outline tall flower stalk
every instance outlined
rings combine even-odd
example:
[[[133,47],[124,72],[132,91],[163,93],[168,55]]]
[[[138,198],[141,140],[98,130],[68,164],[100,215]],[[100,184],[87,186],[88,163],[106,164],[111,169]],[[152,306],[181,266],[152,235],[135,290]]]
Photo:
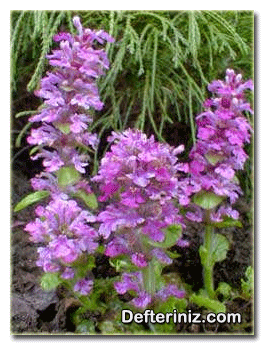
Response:
[[[30,135],[27,139],[29,144],[36,145],[38,152],[30,158],[34,160],[41,158],[45,170],[31,180],[32,188],[37,191],[48,191],[50,195],[50,202],[45,206],[38,206],[35,211],[37,218],[25,227],[32,241],[41,245],[38,249],[39,258],[37,264],[46,272],[59,274],[60,279],[70,281],[73,285],[73,290],[82,295],[90,294],[93,284],[91,269],[92,265],[89,256],[93,254],[98,246],[98,233],[93,224],[97,219],[91,212],[81,207],[73,198],[79,197],[89,206],[89,198],[92,194],[92,190],[87,179],[82,178],[89,160],[88,152],[96,148],[98,141],[97,135],[88,131],[92,120],[93,111],[102,109],[103,104],[100,100],[97,84],[97,79],[104,74],[109,65],[106,52],[98,46],[106,41],[113,42],[112,38],[106,33],[102,31],[93,31],[82,27],[79,17],[73,17],[73,23],[79,32],[76,36],[63,32],[54,36],[54,41],[59,43],[59,48],[54,50],[47,57],[52,68],[40,82],[40,88],[34,93],[45,101],[37,114],[31,117],[29,121],[40,124],[37,128],[33,128]]]
[[[243,82],[241,74],[236,75],[233,70],[227,69],[225,81],[217,80],[208,85],[208,90],[213,93],[214,97],[206,100],[204,104],[205,111],[196,117],[197,131],[197,141],[190,153],[190,161],[189,182],[193,189],[194,195],[186,216],[189,220],[203,223],[205,227],[204,243],[200,250],[201,259],[204,267],[204,284],[209,297],[213,298],[215,295],[213,281],[213,267],[215,262],[223,260],[228,247],[227,240],[219,234],[215,235],[213,229],[222,226],[223,222],[227,225],[236,224],[229,219],[238,220],[239,214],[237,210],[233,209],[234,204],[242,193],[236,173],[239,170],[243,170],[245,161],[248,157],[244,149],[245,144],[249,143],[252,129],[247,119],[244,115],[244,111],[253,112],[249,104],[246,100],[244,90],[253,90],[253,84],[251,80]],[[223,249],[221,253],[220,246]]]
[[[105,254],[112,258],[123,256],[124,267],[121,281],[115,284],[116,291],[121,295],[131,290],[137,296],[131,301],[133,305],[139,308],[144,308],[158,300],[173,295],[177,297],[184,297],[184,291],[180,291],[176,285],[165,285],[161,278],[161,271],[163,266],[171,264],[172,260],[168,248],[177,243],[181,245],[188,245],[181,238],[181,227],[184,226],[183,219],[173,201],[181,195],[186,186],[181,181],[181,174],[185,168],[184,164],[178,162],[177,155],[185,149],[182,145],[177,148],[156,142],[153,136],[149,138],[139,130],[128,130],[121,134],[114,133],[109,139],[112,144],[111,149],[102,160],[98,175],[93,179],[99,183],[102,194],[99,200],[111,202],[98,216],[98,220],[101,224],[98,232],[106,239],[106,247]],[[187,201],[181,198],[183,204]]]

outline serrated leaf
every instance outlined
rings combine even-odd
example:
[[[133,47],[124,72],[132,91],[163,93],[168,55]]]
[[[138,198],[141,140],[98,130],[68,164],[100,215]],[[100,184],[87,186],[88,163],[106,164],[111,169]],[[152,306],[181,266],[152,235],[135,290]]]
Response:
[[[202,192],[197,193],[193,198],[193,202],[197,205],[204,209],[206,209],[208,210],[213,208],[219,205],[224,199],[224,197],[217,195],[212,192],[200,191]]]
[[[81,199],[86,205],[88,207],[93,210],[98,208],[98,204],[96,195],[93,193],[89,193],[89,194],[82,190],[79,190],[78,192],[74,194],[74,196]]]
[[[70,166],[66,167],[62,167],[57,171],[58,183],[61,187],[65,187],[73,184],[77,182],[80,178],[80,173],[76,170],[74,166]]]
[[[58,273],[53,273],[47,272],[46,274],[45,272],[41,279],[41,285],[42,289],[48,291],[53,290],[57,288],[61,282],[61,280]]]
[[[37,191],[30,194],[25,197],[15,206],[14,211],[17,212],[36,202],[37,202],[45,198],[50,194],[49,191]]]
[[[227,239],[224,235],[218,234],[214,234],[212,240],[212,245],[211,258],[214,263],[222,261],[226,258],[227,252],[229,249],[229,243]]]
[[[209,299],[211,298],[202,295],[198,295],[194,294],[190,297],[190,302],[194,303],[201,307],[205,307],[205,308],[210,310],[216,313],[224,313],[226,312],[226,308],[224,304],[217,300]]]

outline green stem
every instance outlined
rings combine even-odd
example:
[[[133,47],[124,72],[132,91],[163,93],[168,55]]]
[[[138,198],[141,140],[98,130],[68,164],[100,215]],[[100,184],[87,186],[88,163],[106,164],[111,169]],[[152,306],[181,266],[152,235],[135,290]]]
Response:
[[[154,294],[156,290],[156,275],[155,268],[153,260],[152,259],[149,263],[148,267],[147,267],[142,271],[143,273],[143,278],[144,286],[147,292],[151,294]]]
[[[213,229],[210,225],[206,225],[205,230],[204,242],[204,246],[207,252],[207,258],[204,264],[204,269],[203,273],[204,275],[204,285],[207,293],[210,298],[214,299],[215,297],[214,285],[213,278],[213,271],[214,265],[211,259],[211,249],[212,243]]]

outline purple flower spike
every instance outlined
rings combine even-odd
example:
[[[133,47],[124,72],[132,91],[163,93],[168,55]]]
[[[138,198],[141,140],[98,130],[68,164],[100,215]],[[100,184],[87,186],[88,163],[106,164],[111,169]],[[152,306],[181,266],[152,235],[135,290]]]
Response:
[[[61,260],[62,260],[63,263],[68,264],[74,262],[78,257],[80,253],[81,252],[77,242],[71,239],[68,239],[65,235],[61,235],[54,240],[50,242],[49,246],[52,251],[55,258]]]
[[[54,40],[60,43],[59,49],[55,49],[50,55],[47,55],[50,65],[55,67],[52,72],[48,72],[47,74],[41,81],[39,90],[35,91],[36,96],[41,97],[44,101],[44,106],[41,107],[39,113],[30,118],[30,122],[43,122],[43,125],[37,129],[32,129],[31,134],[28,138],[28,143],[42,147],[49,146],[53,148],[53,152],[48,151],[40,148],[41,152],[32,159],[44,158],[43,163],[47,171],[51,172],[59,170],[61,166],[67,166],[74,164],[75,168],[81,173],[85,173],[85,168],[88,164],[88,156],[82,156],[76,148],[78,146],[91,146],[94,150],[98,143],[97,136],[88,132],[88,127],[92,120],[87,111],[91,109],[100,110],[103,108],[103,104],[100,100],[97,84],[97,79],[104,74],[109,65],[106,53],[101,49],[95,47],[94,43],[98,41],[101,45],[106,41],[111,40],[110,36],[101,31],[97,32],[83,28],[79,17],[75,16],[73,22],[78,31],[77,37],[63,32],[54,36]],[[55,158],[50,158],[51,154]]]
[[[181,153],[184,149],[183,145],[175,149],[167,144],[162,144],[155,141],[152,135],[149,139],[142,131],[130,129],[121,134],[113,133],[109,140],[112,144],[111,149],[102,160],[98,175],[92,179],[98,183],[102,192],[101,201],[111,200],[111,204],[98,215],[98,220],[101,224],[98,232],[107,239],[113,232],[116,240],[107,245],[106,255],[113,256],[120,252],[130,255],[132,263],[141,268],[146,267],[151,258],[151,245],[146,254],[142,244],[143,238],[147,237],[153,242],[162,242],[165,238],[165,229],[172,224],[183,224],[183,220],[173,200],[178,199],[180,203],[187,205],[190,201],[188,197],[193,191],[187,184],[184,176],[189,170],[187,163],[183,165],[178,162],[177,154]],[[164,262],[170,262],[163,249],[159,249]],[[123,243],[122,248],[118,250],[113,243]]]
[[[204,103],[206,111],[197,116],[196,120],[198,133],[197,135],[198,139],[189,156],[191,160],[190,165],[189,185],[193,187],[193,195],[199,191],[210,192],[225,198],[226,203],[233,204],[242,193],[235,176],[236,171],[244,169],[244,163],[248,157],[244,150],[245,144],[250,142],[250,138],[252,129],[247,119],[242,112],[246,110],[253,113],[249,105],[246,101],[244,91],[247,89],[253,90],[253,85],[252,80],[243,82],[241,74],[236,75],[233,70],[227,69],[225,81],[218,80],[211,83],[208,87],[209,91],[214,93],[215,97],[208,100]],[[235,210],[230,211],[230,207],[225,207],[220,209],[211,215],[212,221],[223,221],[222,215],[237,219],[239,213]],[[186,213],[186,217],[190,220],[199,222],[203,220],[203,213],[197,209],[193,212],[191,210]]]
[[[53,199],[46,207],[38,206],[35,211],[38,217],[32,222],[26,225],[25,229],[31,236],[31,240],[36,243],[41,243],[47,246],[39,248],[39,259],[37,264],[42,267],[46,271],[50,272],[57,271],[66,267],[77,260],[81,256],[83,252],[90,254],[94,252],[98,245],[97,241],[98,237],[98,232],[90,226],[95,222],[96,218],[87,211],[81,209],[74,200],[62,199],[60,194],[53,194]],[[65,269],[63,275],[65,279],[69,279],[69,269]]]
[[[85,255],[93,254],[98,246],[98,231],[92,226],[97,218],[87,211],[80,208],[72,198],[77,196],[85,199],[92,191],[87,180],[82,179],[80,174],[84,174],[89,161],[88,148],[96,149],[99,142],[97,135],[90,132],[89,128],[92,121],[91,110],[102,110],[103,104],[100,99],[97,83],[98,78],[109,68],[109,64],[106,53],[99,45],[114,40],[106,33],[83,28],[79,17],[75,16],[72,21],[78,32],[77,36],[63,31],[54,36],[54,41],[58,43],[58,47],[46,56],[52,69],[41,80],[39,89],[34,93],[44,101],[37,114],[28,119],[33,123],[42,122],[38,128],[32,128],[31,133],[27,139],[29,144],[38,146],[38,152],[30,158],[34,160],[41,158],[44,171],[30,180],[34,191],[48,191],[50,195],[50,202],[44,207],[39,205],[35,210],[37,218],[25,227],[30,236],[30,241],[44,245],[38,249],[39,257],[37,264],[46,272],[60,272],[63,279],[73,279],[76,271],[70,266]],[[75,289],[82,294],[88,294],[93,283],[86,280],[82,280],[75,284]],[[111,251],[109,247],[109,255]]]

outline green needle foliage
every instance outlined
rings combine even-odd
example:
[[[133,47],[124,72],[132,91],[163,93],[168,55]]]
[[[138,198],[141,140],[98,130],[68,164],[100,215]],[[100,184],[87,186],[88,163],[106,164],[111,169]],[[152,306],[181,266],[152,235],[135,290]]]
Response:
[[[116,11],[114,12],[86,12],[81,14],[85,25],[103,28],[116,38],[116,43],[108,46],[111,69],[100,84],[102,99],[107,104],[104,114],[99,114],[96,125],[117,130],[122,130],[128,126],[138,127],[143,130],[154,132],[160,140],[166,140],[166,123],[183,122],[191,128],[192,137],[194,141],[195,128],[193,118],[201,109],[201,105],[206,96],[206,88],[209,81],[221,76],[227,67],[231,67],[252,73],[252,37],[253,17],[252,12],[181,11]],[[240,27],[241,22],[245,27]]]
[[[101,137],[105,137],[111,130],[123,130],[128,127],[137,127],[148,133],[154,133],[159,140],[166,141],[168,132],[174,130],[179,122],[189,128],[190,136],[184,143],[191,146],[195,138],[195,127],[194,116],[202,110],[201,106],[207,95],[207,84],[212,80],[223,77],[226,68],[232,68],[243,73],[245,79],[252,77],[253,69],[253,11],[74,11],[13,11],[11,15],[11,51],[12,65],[11,72],[12,90],[16,92],[17,80],[26,80],[29,92],[35,90],[47,67],[45,56],[53,46],[52,37],[57,31],[66,31],[74,32],[71,21],[73,15],[77,14],[81,17],[83,26],[108,31],[115,39],[115,43],[106,45],[111,67],[106,76],[99,81],[100,94],[105,106],[103,110],[95,115],[95,121],[92,129],[97,131]]]
[[[102,99],[106,104],[105,111],[99,114],[95,126],[106,129],[122,130],[128,126],[134,126],[146,131],[149,126],[159,139],[164,139],[163,132],[165,123],[183,122],[191,127],[193,140],[195,131],[193,115],[199,111],[206,94],[206,86],[210,80],[221,76],[227,67],[232,67],[243,71],[246,79],[252,72],[252,47],[253,13],[249,11],[111,11],[79,11],[84,26],[105,30],[115,37],[116,43],[107,45],[111,68],[106,77],[101,80],[100,85]],[[71,21],[73,15],[72,11],[16,11],[11,13],[11,29],[12,85],[15,89],[18,75],[31,74],[27,87],[29,91],[34,91],[45,71],[46,65],[45,57],[52,46],[52,37],[58,30],[67,30],[74,32]]]
[[[16,92],[17,83],[18,79],[26,78],[29,81],[27,86],[28,90],[32,92],[36,89],[41,78],[43,77],[47,63],[45,58],[49,51],[52,45],[52,38],[67,22],[67,27],[73,31],[73,29],[71,21],[72,15],[71,11],[12,11],[11,15],[11,76],[12,90]]]

